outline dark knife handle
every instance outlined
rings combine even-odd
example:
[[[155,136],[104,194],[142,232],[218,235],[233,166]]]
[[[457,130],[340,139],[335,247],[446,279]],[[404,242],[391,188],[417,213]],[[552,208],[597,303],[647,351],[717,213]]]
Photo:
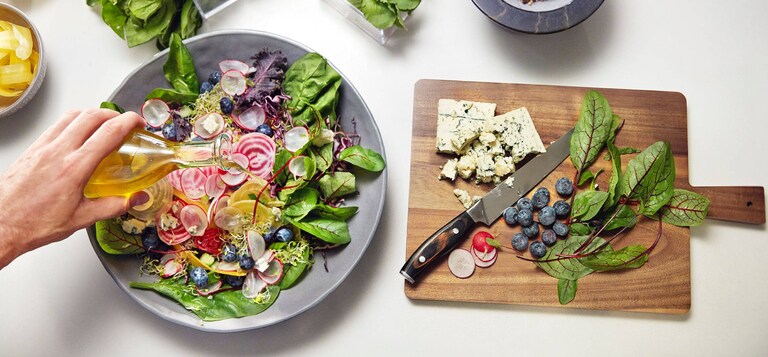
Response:
[[[448,253],[453,250],[474,225],[474,221],[468,213],[464,211],[437,231],[422,243],[405,263],[400,272],[409,283],[415,283],[415,278],[419,275],[432,263],[439,257]]]

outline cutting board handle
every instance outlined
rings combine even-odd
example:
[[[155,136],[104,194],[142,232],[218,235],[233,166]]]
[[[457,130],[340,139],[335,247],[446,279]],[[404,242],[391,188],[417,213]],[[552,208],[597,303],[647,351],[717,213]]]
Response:
[[[766,224],[765,201],[764,187],[711,186],[707,187],[693,187],[694,191],[707,197],[710,199],[710,206],[707,218],[725,221],[753,224]]]

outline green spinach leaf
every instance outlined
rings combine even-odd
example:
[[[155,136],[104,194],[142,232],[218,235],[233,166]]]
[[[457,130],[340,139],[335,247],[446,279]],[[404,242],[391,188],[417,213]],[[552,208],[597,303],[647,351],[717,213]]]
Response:
[[[162,7],[153,15],[145,21],[131,16],[125,24],[125,39],[129,47],[133,47],[147,42],[161,35],[170,24],[176,12],[177,8],[175,1],[166,1]]]
[[[333,162],[333,145],[334,144],[330,143],[317,148],[313,146],[307,151],[314,161],[316,165],[316,169],[321,172],[325,172],[329,169]]]
[[[147,20],[151,16],[157,12],[163,5],[164,0],[131,0],[128,4],[128,6],[131,16],[143,20]]]
[[[181,92],[174,89],[160,88],[156,88],[149,93],[146,97],[146,99],[160,99],[166,102],[175,102],[181,104],[192,103],[197,99],[198,95],[194,93]]]
[[[610,176],[608,191],[608,197],[604,206],[609,209],[615,206],[618,202],[621,196],[621,193],[619,183],[621,181],[622,173],[621,155],[619,154],[617,149],[613,142],[610,140],[607,144],[608,151],[611,157],[612,165],[611,178]]]
[[[659,210],[663,221],[678,226],[697,226],[702,223],[707,215],[710,203],[709,199],[697,193],[682,189],[674,189],[673,194],[668,203]]]
[[[195,35],[202,24],[202,18],[195,5],[193,0],[186,0],[183,5],[181,11],[178,32],[182,39],[186,39]]]
[[[614,219],[607,223],[604,230],[608,231],[622,228],[626,227],[631,228],[637,223],[638,217],[634,210],[630,207],[626,205],[621,205],[618,212],[614,218]],[[607,217],[611,217],[615,211],[615,210],[606,214]]]
[[[587,224],[581,223],[571,223],[569,231],[572,236],[585,236],[591,234],[593,230],[591,226]]]
[[[125,26],[127,22],[129,17],[115,4],[107,0],[104,0],[102,6],[102,14],[101,12],[102,19],[118,36],[124,39],[125,37]]]
[[[355,145],[347,148],[340,152],[339,156],[339,160],[345,161],[356,166],[369,171],[378,172],[384,169],[385,165],[384,160],[380,154],[373,150],[365,148],[359,145]]]
[[[585,94],[582,102],[581,111],[573,132],[570,142],[570,154],[571,160],[578,172],[581,172],[592,164],[596,159],[600,151],[604,146],[610,134],[613,123],[613,116],[611,108],[605,97],[597,91],[591,90]]]
[[[330,118],[333,126],[336,116],[335,111],[339,95],[338,90],[341,84],[341,76],[327,61],[324,57],[316,53],[308,53],[300,58],[291,65],[286,72],[283,86],[285,91],[291,98],[286,104],[293,118],[296,125],[308,125],[317,119]]]
[[[167,60],[163,67],[164,75],[173,88],[182,93],[188,93],[197,95],[199,92],[199,83],[195,69],[195,66],[191,54],[185,45],[184,45],[180,36],[175,33],[171,35],[169,52]]]

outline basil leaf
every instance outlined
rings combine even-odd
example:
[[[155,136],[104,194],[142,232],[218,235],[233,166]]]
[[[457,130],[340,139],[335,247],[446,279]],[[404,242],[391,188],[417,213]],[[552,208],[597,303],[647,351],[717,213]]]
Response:
[[[710,203],[709,199],[697,193],[682,189],[674,189],[673,194],[668,203],[659,210],[663,221],[678,226],[697,226],[702,223],[707,215]]]
[[[164,6],[153,15],[146,21],[133,17],[129,18],[125,25],[125,38],[129,47],[133,47],[147,42],[160,35],[168,28],[177,8],[176,7],[175,1],[167,1]]]
[[[638,213],[648,216],[655,214],[661,207],[667,203],[672,196],[674,188],[675,170],[673,157],[668,142],[660,141],[648,147],[629,162],[620,184],[620,189],[623,195],[630,199],[636,199],[640,201]]]
[[[283,87],[285,91],[291,98],[286,104],[294,120],[294,125],[307,125],[317,119],[324,119],[328,116],[335,120],[335,111],[338,100],[338,89],[341,84],[341,76],[322,56],[316,53],[307,53],[292,64],[285,73],[285,80]]]
[[[641,245],[631,245],[616,251],[603,251],[580,259],[581,263],[585,266],[595,271],[607,271],[623,269],[638,268],[644,265],[648,258],[648,254],[644,254],[647,248]]]
[[[148,93],[145,99],[160,99],[166,102],[175,102],[181,104],[191,103],[196,101],[198,95],[194,93],[190,93],[182,92],[172,89],[162,88],[157,88]]]
[[[577,171],[581,172],[595,161],[600,151],[605,144],[610,134],[613,123],[613,117],[611,108],[605,97],[597,91],[591,90],[585,94],[583,99],[580,114],[570,141],[570,154],[571,160]]]
[[[113,110],[119,113],[125,113],[125,110],[117,104],[112,102],[106,101],[105,101],[100,104],[100,108],[108,109]]]
[[[587,221],[595,217],[600,211],[608,197],[608,193],[603,191],[580,191],[575,196],[571,214],[571,217],[575,219],[579,219],[583,221]]]
[[[108,1],[103,1],[102,7],[102,11],[101,15],[104,22],[121,38],[125,39],[125,26],[127,21],[129,17],[116,5],[107,0]]]
[[[571,302],[575,297],[577,290],[577,280],[559,279],[558,282],[558,297],[560,305],[565,305]]]
[[[355,215],[358,211],[358,207],[354,206],[333,207],[325,204],[320,203],[314,207],[313,213],[323,218],[345,221]]]
[[[193,0],[186,0],[182,7],[180,17],[180,24],[178,30],[179,35],[183,39],[189,38],[195,35],[202,24],[202,18],[195,5]]]
[[[347,148],[340,152],[338,159],[344,161],[361,168],[369,171],[376,172],[382,171],[385,166],[384,160],[380,154],[373,150],[365,148],[359,145],[355,145]]]
[[[119,224],[113,219],[95,222],[95,227],[96,239],[103,251],[109,254],[117,255],[126,254],[136,254],[144,251],[140,234],[129,234],[124,232]]]
[[[345,244],[349,243],[351,239],[349,233],[347,224],[343,221],[321,218],[299,221],[286,217],[287,221],[301,230],[331,244]]]
[[[637,223],[638,219],[637,215],[632,208],[626,205],[622,205],[619,211],[614,218],[614,219],[607,223],[605,230],[609,231],[626,227],[631,228]],[[613,215],[613,211],[606,215],[609,217]]]
[[[594,270],[584,265],[577,259],[564,259],[548,262],[545,260],[557,259],[559,254],[572,254],[583,244],[588,240],[589,236],[572,236],[565,240],[560,240],[552,246],[540,260],[546,262],[535,262],[538,266],[551,276],[558,279],[576,280],[593,272]],[[585,249],[585,253],[596,248],[606,242],[602,238],[596,237],[592,243]],[[604,250],[611,250],[610,245],[604,248]]]
[[[163,67],[163,71],[166,78],[173,88],[180,92],[198,94],[200,85],[195,70],[195,66],[191,54],[185,45],[184,45],[180,36],[175,33],[171,35],[170,43],[170,47],[167,60]]]
[[[422,0],[384,0],[387,2],[394,5],[401,11],[407,11],[409,12],[415,10],[419,5],[421,1]]]
[[[326,200],[341,197],[355,192],[355,177],[352,173],[337,171],[323,176],[318,180],[319,188]]]
[[[162,6],[164,1],[162,0],[131,0],[128,5],[131,16],[143,20],[147,20],[151,16],[157,12]]]
[[[152,290],[172,299],[179,303],[204,321],[212,321],[256,315],[266,310],[278,297],[280,290],[278,286],[273,285],[266,288],[269,296],[268,300],[262,303],[257,303],[243,296],[242,291],[238,290],[220,292],[207,297],[203,297],[193,293],[193,289],[175,280],[166,279],[155,282],[131,282],[129,286],[139,289]]]
[[[284,208],[283,213],[288,216],[292,217],[296,219],[301,219],[311,212],[317,205],[319,198],[319,193],[314,188],[305,187],[299,190],[298,190],[291,195]]]
[[[394,25],[399,14],[396,7],[392,8],[387,3],[377,0],[357,0],[354,4],[364,15],[367,21],[375,27],[379,29],[386,29]]]

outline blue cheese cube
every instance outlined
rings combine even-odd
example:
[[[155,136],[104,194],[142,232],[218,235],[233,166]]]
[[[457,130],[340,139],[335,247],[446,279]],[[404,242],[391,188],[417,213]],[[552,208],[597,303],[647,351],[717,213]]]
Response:
[[[532,153],[536,154],[545,152],[546,150],[535,127],[527,109],[523,107],[502,115],[497,116],[485,122],[485,131],[497,133],[506,150],[511,156],[515,164],[521,161],[528,155]]]
[[[443,166],[438,179],[446,178],[451,180],[451,181],[455,180],[457,173],[457,169],[458,159],[450,159]]]
[[[486,103],[466,101],[457,101],[449,99],[440,99],[438,103],[438,118],[436,148],[438,152],[446,153],[463,154],[469,144],[476,139],[482,133],[485,121],[494,117],[496,105],[493,103]]]

